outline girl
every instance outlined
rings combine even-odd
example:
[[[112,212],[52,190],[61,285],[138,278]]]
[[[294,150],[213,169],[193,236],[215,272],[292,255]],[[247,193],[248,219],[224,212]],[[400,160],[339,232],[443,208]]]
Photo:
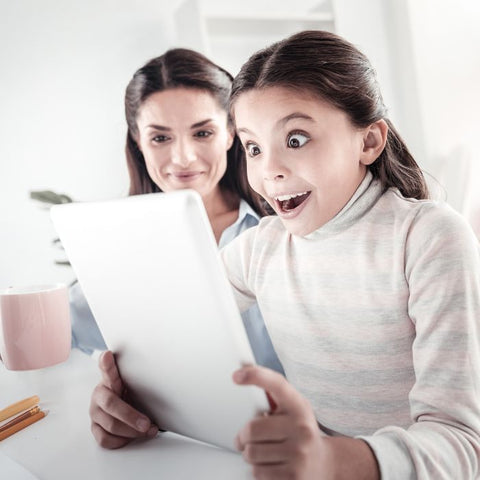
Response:
[[[245,232],[221,251],[240,306],[245,308],[257,299],[288,380],[272,371],[261,367],[246,367],[234,373],[234,382],[259,386],[268,392],[272,406],[270,414],[252,419],[238,434],[237,443],[257,478],[344,479],[474,479],[479,477],[480,431],[480,347],[478,325],[480,314],[480,262],[478,244],[465,220],[445,205],[430,201],[422,173],[388,118],[373,70],[367,59],[354,46],[329,32],[301,32],[254,55],[244,66],[233,85],[230,109],[246,153],[249,184],[268,201],[278,215],[261,219],[258,226]],[[111,410],[121,424],[134,421],[122,411],[123,404],[112,404]],[[120,386],[119,371],[113,366],[104,375],[107,383]]]
[[[241,309],[257,300],[289,382],[274,372],[258,367],[247,367],[234,373],[236,383],[256,385],[268,391],[273,403],[270,415],[253,419],[237,436],[238,447],[253,466],[255,478],[452,479],[474,479],[479,477],[480,429],[480,347],[478,325],[480,314],[480,265],[478,245],[466,221],[445,205],[430,201],[423,174],[389,120],[373,70],[366,57],[348,42],[328,32],[310,31],[299,33],[250,57],[233,83],[230,110],[246,154],[249,184],[270,204],[278,216],[268,217],[224,248],[222,254]]]

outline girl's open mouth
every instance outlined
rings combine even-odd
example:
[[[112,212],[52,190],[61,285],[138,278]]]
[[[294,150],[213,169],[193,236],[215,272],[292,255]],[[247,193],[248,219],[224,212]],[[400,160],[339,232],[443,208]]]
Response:
[[[286,213],[290,212],[294,210],[302,204],[310,195],[312,191],[308,191],[304,192],[291,194],[281,195],[274,197],[274,199],[280,211]]]

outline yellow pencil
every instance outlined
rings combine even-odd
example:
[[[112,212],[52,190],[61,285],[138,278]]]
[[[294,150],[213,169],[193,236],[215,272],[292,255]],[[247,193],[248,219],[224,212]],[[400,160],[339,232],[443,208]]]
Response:
[[[39,412],[13,425],[4,431],[0,433],[0,441],[1,441],[19,431],[32,424],[45,417],[45,412],[41,410]]]
[[[15,417],[11,420],[1,426],[0,427],[0,433],[1,433],[7,430],[7,429],[29,417],[39,412],[41,408],[37,405],[29,410]]]
[[[0,422],[4,421],[4,420],[13,416],[25,410],[29,409],[39,403],[39,398],[36,394],[34,396],[24,399],[13,404],[9,406],[4,409],[0,410]]]

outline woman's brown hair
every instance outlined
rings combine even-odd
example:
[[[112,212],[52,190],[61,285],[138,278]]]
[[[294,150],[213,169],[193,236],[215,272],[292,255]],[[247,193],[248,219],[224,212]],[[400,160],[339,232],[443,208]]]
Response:
[[[125,98],[125,114],[128,127],[126,143],[126,155],[130,181],[129,195],[133,195],[160,192],[160,188],[153,182],[148,173],[143,155],[137,144],[138,133],[137,120],[138,112],[145,100],[154,93],[177,88],[189,88],[210,93],[224,110],[228,112],[229,95],[231,91],[232,77],[228,72],[217,65],[201,54],[192,50],[179,48],[169,50],[162,55],[151,60],[135,72],[126,89]],[[239,139],[235,136],[233,143],[227,154],[227,166],[226,171],[219,183],[220,188],[233,193],[246,200],[255,211],[261,215],[265,214],[263,203],[260,197],[249,187],[246,174],[245,155]],[[231,120],[229,116],[229,125]]]
[[[380,180],[385,190],[391,187],[397,187],[404,197],[420,199],[429,198],[428,188],[421,170],[402,139],[387,116],[387,111],[383,101],[375,71],[366,56],[353,45],[344,39],[332,33],[323,31],[303,31],[256,53],[243,65],[233,84],[230,105],[230,111],[237,97],[248,90],[280,86],[303,93],[307,92],[328,102],[348,114],[353,125],[363,128],[381,119],[385,119],[389,127],[386,146],[374,163],[368,167],[374,176]]]

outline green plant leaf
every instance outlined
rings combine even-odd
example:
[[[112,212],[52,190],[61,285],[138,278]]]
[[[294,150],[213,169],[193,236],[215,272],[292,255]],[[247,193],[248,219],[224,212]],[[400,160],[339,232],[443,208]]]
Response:
[[[41,202],[43,204],[51,205],[60,204],[72,203],[73,201],[71,197],[65,194],[59,194],[53,191],[49,190],[40,190],[38,191],[30,191],[29,193],[31,199]],[[54,262],[56,265],[67,266],[71,266],[69,260],[55,260]],[[63,247],[59,238],[54,238],[51,243],[63,250]]]
[[[67,260],[55,260],[54,264],[61,266],[71,266],[70,262]]]
[[[60,194],[50,190],[42,190],[40,191],[30,191],[30,198],[37,201],[53,205],[54,204],[59,204],[72,203],[73,201],[71,197],[65,194]]]

